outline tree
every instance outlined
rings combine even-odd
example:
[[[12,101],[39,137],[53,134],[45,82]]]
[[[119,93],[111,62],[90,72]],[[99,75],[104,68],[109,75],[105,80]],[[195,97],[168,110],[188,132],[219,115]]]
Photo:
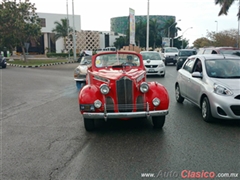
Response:
[[[213,32],[207,32],[206,38],[204,38],[206,37],[197,39],[193,42],[194,46],[194,47],[198,48],[206,46],[213,46],[217,47],[226,46],[237,47],[237,38],[236,38],[238,34],[236,29],[229,29],[231,30],[226,30],[218,32],[219,33]]]
[[[212,46],[212,41],[211,41],[205,37],[203,37],[196,39],[193,43],[193,44],[195,48],[199,48],[203,47]]]
[[[65,19],[61,19],[61,22],[55,21],[54,24],[56,25],[54,29],[52,29],[52,32],[55,33],[55,40],[59,40],[57,39],[62,38],[64,39],[64,47],[66,50],[66,40],[68,36],[69,32],[73,32],[73,29],[69,27],[68,29],[68,21],[66,17]]]
[[[221,7],[220,11],[219,12],[218,16],[220,16],[224,14],[227,15],[228,12],[230,8],[233,4],[235,0],[215,0],[215,4],[218,5],[218,3]],[[239,10],[237,14],[239,20],[240,18],[240,7]]]
[[[207,37],[212,41],[212,45],[215,46],[229,46],[236,47],[237,45],[237,39],[236,41],[237,34],[238,34],[236,29],[229,29],[231,30],[227,30],[221,31],[217,33],[213,32],[209,32],[207,33]]]
[[[27,61],[24,43],[29,41],[31,39],[37,40],[38,37],[40,37],[41,33],[40,19],[39,18],[35,11],[36,10],[35,5],[30,3],[29,0],[25,0],[25,2],[21,2],[17,3],[16,0],[14,1],[7,0],[3,0],[1,4],[0,5],[0,25],[1,23],[0,30],[1,38],[0,42],[6,47],[12,48],[11,49],[11,50],[16,46],[20,46],[22,50],[24,59],[24,61]]]

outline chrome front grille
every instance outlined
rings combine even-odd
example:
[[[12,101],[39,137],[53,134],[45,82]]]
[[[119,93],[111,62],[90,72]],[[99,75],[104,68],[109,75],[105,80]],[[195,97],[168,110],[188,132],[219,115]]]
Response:
[[[116,89],[117,95],[117,99],[119,106],[119,112],[131,112],[132,110],[133,98],[133,81],[126,77],[123,77],[116,82],[116,86],[117,90]]]

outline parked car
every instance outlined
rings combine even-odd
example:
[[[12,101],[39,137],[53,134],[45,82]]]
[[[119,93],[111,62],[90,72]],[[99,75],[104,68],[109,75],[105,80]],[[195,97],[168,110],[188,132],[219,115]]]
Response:
[[[187,58],[192,55],[196,55],[197,53],[198,52],[194,49],[181,49],[181,51],[180,49],[177,57],[176,70],[179,70],[180,69]]]
[[[152,51],[141,51],[140,54],[142,55],[144,64],[147,72],[147,75],[159,75],[163,77],[165,76],[165,69],[166,69],[165,65],[163,61],[163,59],[158,52]]]
[[[173,63],[175,65],[177,61],[177,57],[179,50],[177,48],[173,47],[166,47],[164,48],[163,48],[165,59],[165,65],[167,65],[169,63]]]
[[[178,70],[178,74],[177,79],[175,85],[175,94],[177,102],[182,103],[186,99],[200,107],[202,112],[202,116],[203,120],[207,122],[211,122],[214,118],[225,119],[231,119],[240,120],[240,57],[236,56],[222,55],[197,55],[191,56],[187,59],[182,68]]]
[[[197,54],[232,54],[233,50],[240,50],[240,49],[233,47],[208,47],[204,48],[200,48]]]
[[[7,62],[5,57],[0,54],[0,65],[2,68],[6,68],[7,66]]]
[[[146,77],[146,72],[141,54],[131,51],[109,51],[107,52],[101,52],[93,56],[92,61],[92,66],[88,69],[86,81],[87,84],[80,90],[78,99],[79,101],[80,112],[83,117],[85,130],[90,131],[95,129],[95,121],[102,119],[106,120],[119,118],[121,120],[129,120],[133,118],[146,118],[151,120],[155,128],[162,128],[165,122],[165,117],[168,113],[169,101],[169,97],[168,92],[164,86],[157,82],[147,82]]]
[[[92,62],[92,56],[83,56],[81,60],[79,65],[74,69],[74,79],[76,83],[77,89],[80,90],[85,84],[86,86],[86,79],[87,69],[91,66]]]

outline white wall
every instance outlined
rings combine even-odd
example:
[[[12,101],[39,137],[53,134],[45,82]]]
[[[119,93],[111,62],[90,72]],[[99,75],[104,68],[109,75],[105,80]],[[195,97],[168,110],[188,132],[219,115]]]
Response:
[[[45,18],[46,23],[46,27],[42,27],[41,31],[44,32],[46,32],[51,33],[53,28],[55,28],[55,26],[54,22],[56,21],[61,22],[61,19],[67,18],[67,14],[59,14],[43,13],[39,13],[38,11],[37,15],[38,13],[39,18]],[[75,26],[75,30],[80,31],[81,29],[81,22],[80,15],[74,15]],[[68,15],[69,21],[69,26],[72,27],[73,27],[73,17],[72,15]]]
[[[59,14],[43,13],[39,13],[38,11],[37,15],[38,13],[39,18],[43,18],[45,19],[46,27],[42,27],[41,32],[44,33],[52,33],[52,29],[53,29],[57,26],[53,23],[57,21],[61,23],[61,19],[63,19],[67,18],[67,14]],[[61,53],[64,48],[64,42],[63,38],[59,38],[56,42],[56,53]],[[76,32],[81,30],[81,22],[80,15],[74,15],[74,22]],[[68,16],[69,20],[69,25],[72,29],[73,27],[73,16],[69,14]]]

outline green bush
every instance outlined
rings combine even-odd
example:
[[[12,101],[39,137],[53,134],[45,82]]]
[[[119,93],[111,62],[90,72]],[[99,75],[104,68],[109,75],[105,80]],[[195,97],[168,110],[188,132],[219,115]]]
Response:
[[[68,53],[47,53],[47,57],[49,58],[54,57],[62,57],[67,58],[68,57]],[[73,53],[70,53],[70,56],[73,56]]]

